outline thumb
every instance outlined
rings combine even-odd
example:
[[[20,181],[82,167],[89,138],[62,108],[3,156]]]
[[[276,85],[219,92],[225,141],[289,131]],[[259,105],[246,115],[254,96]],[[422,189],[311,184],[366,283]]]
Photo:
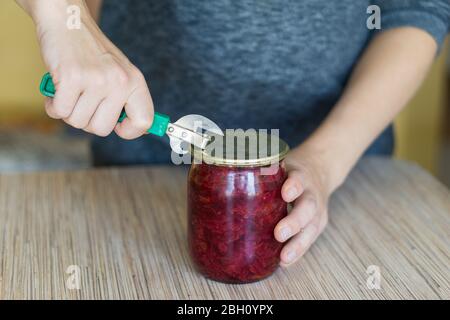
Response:
[[[116,134],[125,139],[132,139],[142,136],[150,128],[153,122],[154,110],[153,101],[147,88],[141,88],[143,89],[138,89],[133,92],[128,99],[127,103],[125,105],[125,110],[128,116],[122,122],[117,124],[115,128]]]

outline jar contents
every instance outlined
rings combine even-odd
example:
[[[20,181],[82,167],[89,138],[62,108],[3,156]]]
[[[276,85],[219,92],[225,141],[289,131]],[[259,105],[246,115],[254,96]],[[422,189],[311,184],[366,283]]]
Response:
[[[274,272],[278,266],[280,253],[282,246],[274,237],[274,228],[279,221],[287,215],[287,205],[281,197],[281,187],[286,178],[285,170],[280,166],[271,174],[263,174],[262,167],[239,167],[210,165],[202,163],[192,165],[189,173],[188,190],[188,211],[189,216],[188,231],[191,256],[197,269],[206,276],[212,279],[229,283],[245,283],[259,280],[268,276]]]

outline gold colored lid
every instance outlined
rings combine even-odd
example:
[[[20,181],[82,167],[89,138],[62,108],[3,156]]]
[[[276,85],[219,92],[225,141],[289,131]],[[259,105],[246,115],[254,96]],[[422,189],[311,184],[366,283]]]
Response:
[[[246,167],[265,166],[277,163],[283,159],[289,150],[289,145],[276,135],[268,134],[266,130],[249,130],[245,131],[241,130],[227,130],[224,136],[214,135],[212,140],[204,150],[193,148],[194,161],[198,163],[202,162],[208,164],[224,166]]]

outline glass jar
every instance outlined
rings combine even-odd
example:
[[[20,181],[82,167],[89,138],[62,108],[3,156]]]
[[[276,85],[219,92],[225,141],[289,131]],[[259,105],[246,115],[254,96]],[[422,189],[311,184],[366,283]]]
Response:
[[[287,215],[287,205],[281,197],[281,187],[286,178],[285,169],[279,164],[289,149],[286,143],[276,137],[279,144],[263,157],[259,149],[254,152],[247,145],[242,157],[234,150],[232,159],[222,156],[216,156],[204,151],[194,156],[195,163],[191,165],[188,178],[188,238],[191,257],[198,271],[210,279],[228,283],[246,283],[260,280],[272,274],[279,265],[279,257],[282,246],[274,237],[274,228],[279,221]],[[267,136],[258,134],[258,142]],[[273,136],[269,136],[269,143],[273,140]]]

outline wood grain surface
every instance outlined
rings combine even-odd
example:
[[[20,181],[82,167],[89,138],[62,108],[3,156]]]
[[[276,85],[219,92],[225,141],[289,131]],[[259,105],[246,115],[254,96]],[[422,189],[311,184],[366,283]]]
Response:
[[[309,299],[313,298],[336,299],[450,299],[450,193],[443,185],[417,166],[403,162],[384,159],[371,158],[363,160],[354,171],[346,183],[333,197],[330,204],[330,222],[325,232],[299,263],[287,269],[280,269],[271,277],[260,282],[246,285],[229,285],[207,280],[194,271],[188,256],[186,240],[186,169],[171,167],[156,167],[89,170],[82,171],[0,175],[0,299],[164,299]],[[379,266],[381,274],[381,289],[369,289],[366,282],[369,275],[366,271],[370,265]],[[79,289],[74,288],[74,279],[79,279]]]

